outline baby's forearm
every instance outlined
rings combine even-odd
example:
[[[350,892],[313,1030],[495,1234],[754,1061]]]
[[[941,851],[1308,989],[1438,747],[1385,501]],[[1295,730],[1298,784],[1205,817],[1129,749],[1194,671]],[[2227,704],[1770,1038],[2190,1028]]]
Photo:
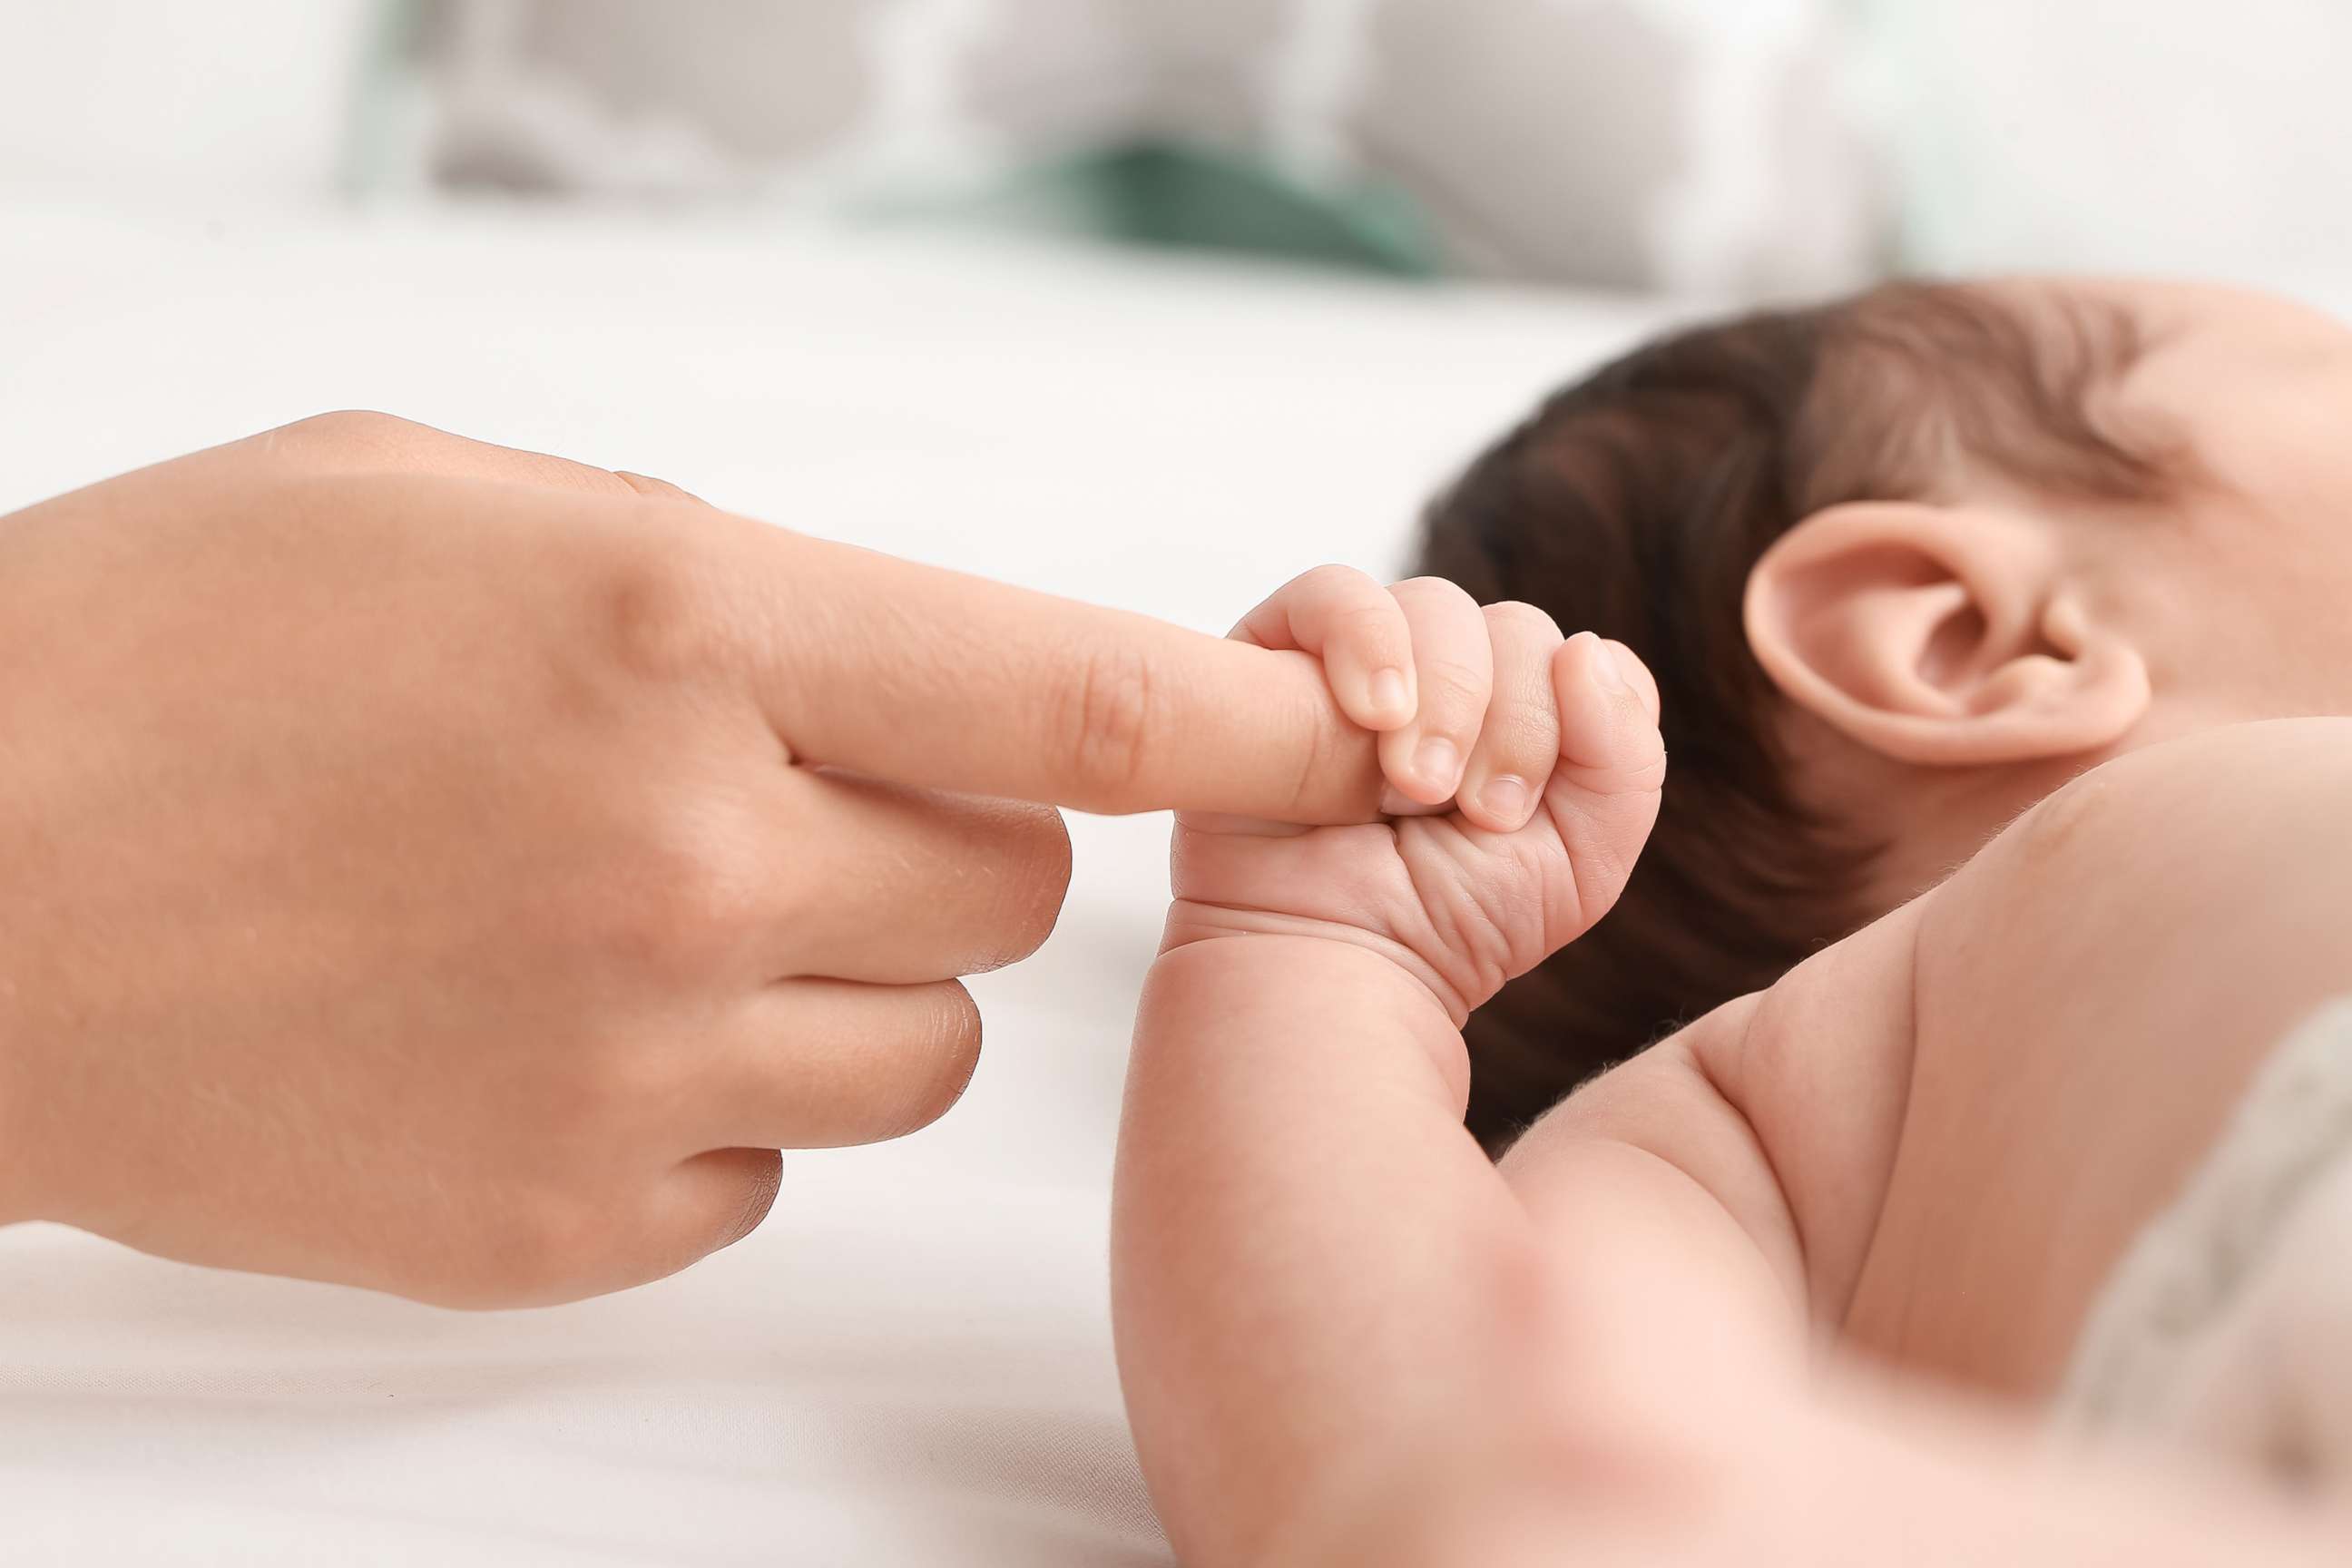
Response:
[[[1165,952],[1152,970],[1140,1006],[1120,1148],[1114,1232],[1115,1311],[1121,1369],[1138,1442],[1162,1517],[1183,1561],[1201,1566],[1265,1561],[1273,1542],[1321,1507],[1342,1509],[1391,1461],[1383,1448],[1451,1415],[1471,1421],[1508,1319],[1530,1302],[1534,1240],[1514,1199],[1461,1124],[1468,1069],[1460,1037],[1431,993],[1383,956],[1337,940],[1261,934],[1201,940]]]
[[[1802,1335],[1767,1258],[1721,1197],[1704,1112],[1696,1141],[1649,1124],[1686,1108],[1605,1097],[1531,1183],[1505,1178],[1462,1127],[1469,1065],[1459,1032],[1423,984],[1378,952],[1337,939],[1264,933],[1200,940],[1162,953],[1142,997],[1122,1133],[1114,1229],[1115,1310],[1120,1365],[1139,1452],[1171,1538],[1188,1564],[1254,1563],[1330,1550],[1372,1506],[1412,1512],[1415,1493],[1440,1504],[1446,1458],[1523,1440],[1560,1449],[1559,1479],[1591,1492],[1591,1522],[1641,1493],[1628,1479],[1717,1444],[1790,1387]],[[1670,1158],[1685,1141],[1704,1158]]]

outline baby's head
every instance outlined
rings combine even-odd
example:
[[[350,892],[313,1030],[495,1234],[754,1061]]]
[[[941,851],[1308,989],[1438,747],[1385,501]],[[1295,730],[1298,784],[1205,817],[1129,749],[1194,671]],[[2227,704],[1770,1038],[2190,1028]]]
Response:
[[[1769,984],[1801,959],[1929,886],[2017,812],[2076,773],[2121,751],[2205,726],[2258,718],[2352,711],[2352,331],[2299,306],[2232,291],[2170,284],[1897,285],[1813,310],[1767,313],[1680,333],[1640,348],[1549,400],[1432,505],[1422,569],[1458,581],[1483,601],[1520,598],[1632,646],[1657,676],[1672,770],[1659,826],[1621,903],[1600,927],[1504,992],[1473,1020],[1472,1126],[1491,1143],[1509,1136],[1591,1073],[1729,997]]]

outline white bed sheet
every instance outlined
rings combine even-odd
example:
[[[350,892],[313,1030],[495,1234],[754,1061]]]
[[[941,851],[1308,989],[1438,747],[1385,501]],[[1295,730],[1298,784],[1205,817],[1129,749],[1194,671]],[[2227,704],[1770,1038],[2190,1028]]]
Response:
[[[1219,630],[1280,578],[1327,558],[1386,571],[1401,563],[1416,499],[1541,389],[1664,318],[1656,305],[1423,290],[984,242],[685,222],[655,227],[496,211],[215,218],[0,209],[0,511],[126,468],[332,406],[378,407],[482,437],[667,476],[726,506],[789,525]],[[1095,1565],[1166,1562],[1121,1419],[1109,1348],[1105,1258],[1108,1173],[1129,1014],[1164,898],[1162,820],[1076,820],[1077,871],[1058,933],[1034,962],[979,982],[988,1052],[968,1098],[940,1127],[894,1146],[793,1157],[777,1210],[758,1236],[672,1281],[560,1310],[463,1316],[330,1287],[186,1269],[46,1226],[0,1231],[0,1558],[11,1563],[577,1563]]]

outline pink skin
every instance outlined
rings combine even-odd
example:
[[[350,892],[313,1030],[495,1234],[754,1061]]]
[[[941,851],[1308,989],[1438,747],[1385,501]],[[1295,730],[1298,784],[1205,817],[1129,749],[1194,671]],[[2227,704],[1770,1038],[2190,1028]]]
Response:
[[[1338,710],[1318,662],[908,563],[722,513],[667,485],[364,414],[325,416],[110,479],[0,519],[0,1218],[64,1221],[164,1256],[488,1307],[567,1299],[656,1278],[746,1234],[778,1190],[784,1149],[895,1137],[946,1111],[974,1070],[981,1019],[958,978],[1017,959],[1046,938],[1069,872],[1067,835],[1048,802],[1102,811],[1188,808],[1364,822],[1379,794],[1375,742]]]
[[[2086,1297],[2141,1215],[2176,1186],[2237,1088],[2284,1022],[2341,983],[2352,941],[2331,915],[2352,879],[2352,847],[2329,829],[2352,783],[2352,725],[2255,726],[2150,752],[2085,780],[2001,836],[1958,877],[1578,1092],[1526,1136],[1499,1168],[1460,1123],[1469,1079],[1459,1024],[1497,986],[1605,914],[1653,822],[1664,770],[1648,684],[1610,684],[1597,640],[1520,637],[1504,608],[1490,622],[1489,665],[1500,673],[1468,750],[1474,776],[1537,776],[1542,805],[1515,831],[1450,813],[1308,830],[1226,817],[1180,816],[1174,857],[1176,903],[1140,1005],[1114,1200],[1114,1325],[1139,1453],[1163,1522],[1186,1563],[2292,1563],[2338,1561],[2341,1528],[2288,1518],[2214,1479],[2128,1468],[2064,1469],[2024,1438],[1915,1391],[1862,1385],[1828,1347],[1852,1338],[1883,1360],[2023,1394],[2046,1384]],[[1351,576],[1286,592],[1346,596],[1353,616],[1297,613],[1282,595],[1244,624],[1320,626],[1325,657],[1376,668],[1333,626],[1392,624]],[[2098,879],[2113,919],[2088,931],[2063,891]],[[2210,786],[2231,756],[2252,766],[2235,796]],[[2239,914],[2267,900],[2282,929],[2265,933]],[[1418,616],[1443,613],[1397,593],[1418,652]],[[2090,1037],[2081,1026],[2086,997],[2116,1026]],[[1477,775],[1488,733],[1509,760]],[[1549,734],[1548,770],[1517,737]]]
[[[1962,862],[2015,815],[2079,773],[2116,755],[2225,723],[2352,711],[2352,328],[2318,310],[2248,290],[2175,283],[2073,280],[1992,285],[2030,313],[2071,298],[2124,310],[2143,347],[2137,360],[2090,395],[2100,423],[2137,448],[2171,454],[2181,479],[2147,499],[2121,503],[2047,493],[1970,462],[1955,463],[1927,498],[1838,505],[1800,523],[1758,564],[1748,584],[1747,627],[1751,648],[1783,696],[1806,790],[1824,810],[1886,845],[1870,905],[1890,909]]]
[[[1121,1155],[1117,1291],[1123,1372],[1147,1467],[1179,1550],[1192,1563],[1293,1560],[1318,1548],[1272,1545],[1322,1455],[1292,1424],[1321,1425],[1353,1391],[1377,1391],[1428,1364],[1425,1312],[1386,1309],[1418,1295],[1432,1268],[1465,1287],[1445,1296],[1455,1322],[1481,1318],[1492,1278],[1496,1175],[1459,1125],[1467,1077],[1457,1026],[1507,979],[1584,930],[1612,903],[1654,821],[1664,773],[1654,683],[1630,652],[1584,633],[1570,639],[1528,605],[1475,606],[1453,586],[1421,580],[1384,590],[1356,573],[1328,567],[1297,580],[1244,619],[1235,636],[1276,646],[1313,644],[1344,710],[1370,689],[1361,671],[1401,665],[1427,709],[1381,732],[1381,758],[1401,815],[1376,824],[1309,828],[1256,819],[1180,813],[1172,856],[1175,900],[1141,1017]],[[1442,1242],[1401,1257],[1359,1256],[1341,1291],[1318,1284],[1310,1260],[1374,1212],[1412,1232],[1404,1216],[1443,1209]],[[1251,1415],[1236,1428],[1203,1429],[1198,1401],[1247,1385]],[[1265,1321],[1265,1295],[1313,1301],[1311,1345]],[[1454,747],[1459,780],[1419,771],[1433,737]],[[1432,1112],[1391,1128],[1383,1119],[1408,1105]],[[1211,1268],[1232,1288],[1202,1292]]]
[[[1234,636],[1272,647],[1296,647],[1324,658],[1343,710],[1362,711],[1366,669],[1398,668],[1424,707],[1400,721],[1385,711],[1381,752],[1396,820],[1330,829],[1185,813],[1176,835],[1170,944],[1230,930],[1298,932],[1371,944],[1409,969],[1459,1022],[1509,979],[1588,927],[1614,900],[1654,818],[1665,761],[1656,735],[1656,687],[1631,651],[1585,632],[1565,639],[1546,614],[1522,603],[1477,606],[1454,584],[1419,578],[1386,590],[1349,568],[1325,567],[1299,577],[1244,618]],[[1434,773],[1426,765],[1433,746],[1449,760]]]

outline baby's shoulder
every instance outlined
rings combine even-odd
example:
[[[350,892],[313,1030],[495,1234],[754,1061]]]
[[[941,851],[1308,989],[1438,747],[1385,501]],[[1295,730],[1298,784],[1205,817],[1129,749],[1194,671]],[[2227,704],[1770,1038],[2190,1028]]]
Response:
[[[1912,910],[1906,1089],[1848,1330],[1897,1358],[1969,1382],[2032,1393],[2056,1373],[2088,1300],[2133,1234],[2192,1171],[2262,1061],[2298,1019],[2352,984],[2352,836],[2342,831],[2352,787],[2352,721],[2322,718],[2228,726],[2147,747],[2094,768],[2025,813]]]
[[[2312,717],[2246,722],[2208,729],[2123,753],[2082,773],[2023,813],[1954,877],[2011,874],[2027,865],[2056,870],[2095,869],[2105,861],[2128,853],[2159,823],[2170,837],[2192,831],[2209,842],[2254,843],[2281,834],[2277,812],[2302,805],[2340,803],[2352,781],[2352,718]]]
[[[2271,1016],[2234,995],[2235,980],[2203,973],[2197,957],[2235,942],[2259,946],[2293,980],[2283,994],[2317,997],[2352,984],[2351,952],[2266,928],[2303,927],[2352,907],[2352,838],[2339,830],[2352,791],[2352,720],[2308,719],[2227,726],[2135,751],[2088,771],[2024,813],[1945,881],[1797,966],[1772,986],[1685,1031],[1685,1044],[1710,1080],[1756,1131],[1805,1241],[1807,1279],[1816,1311],[1835,1320],[1851,1299],[1881,1229],[1900,1153],[1920,1167],[1941,1137],[1989,1147],[1952,1123],[1971,1114],[2018,1116],[2030,1084],[2049,1087],[2053,1109],[2086,1116],[2099,1055],[2132,1035],[2127,1019],[2149,1008],[2189,1009],[2187,999],[2157,995],[2198,987],[2197,1010]],[[2026,1065],[2063,1058],[2079,1064],[2058,1080]],[[2114,1029],[2085,1029],[2086,1017],[2108,1021]]]

